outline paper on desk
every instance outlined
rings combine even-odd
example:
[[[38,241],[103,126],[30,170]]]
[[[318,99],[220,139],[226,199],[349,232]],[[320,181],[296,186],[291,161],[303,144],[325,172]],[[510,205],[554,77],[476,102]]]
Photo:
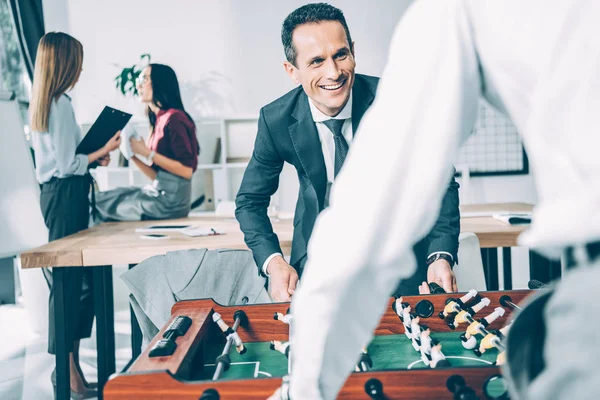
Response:
[[[191,227],[181,230],[180,233],[188,236],[193,237],[208,236],[223,235],[226,233],[218,231],[212,228],[196,227]]]
[[[506,213],[494,214],[493,217],[498,220],[507,224],[514,225],[518,225],[529,224],[531,223],[532,213],[530,212],[523,213]]]

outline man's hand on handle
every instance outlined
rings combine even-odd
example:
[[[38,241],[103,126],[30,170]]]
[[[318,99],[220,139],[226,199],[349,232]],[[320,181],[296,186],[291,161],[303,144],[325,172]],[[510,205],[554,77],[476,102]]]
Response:
[[[267,267],[267,271],[270,281],[270,294],[273,300],[277,302],[282,302],[291,301],[291,297],[295,290],[298,279],[298,275],[295,269],[286,262],[282,256],[275,256],[269,263]]]
[[[427,282],[423,282],[419,287],[419,294],[429,294],[430,291],[427,283],[435,282],[444,289],[447,293],[456,292],[458,291],[455,274],[447,260],[439,259],[429,265],[427,273]]]

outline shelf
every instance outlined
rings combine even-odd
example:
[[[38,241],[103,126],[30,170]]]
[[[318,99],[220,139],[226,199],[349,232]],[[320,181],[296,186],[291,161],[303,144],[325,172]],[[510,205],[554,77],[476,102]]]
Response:
[[[198,164],[197,166],[197,170],[203,170],[218,169],[222,169],[224,165],[220,164]]]
[[[238,163],[231,163],[225,164],[225,168],[230,169],[244,169],[248,166],[248,162],[242,162]]]

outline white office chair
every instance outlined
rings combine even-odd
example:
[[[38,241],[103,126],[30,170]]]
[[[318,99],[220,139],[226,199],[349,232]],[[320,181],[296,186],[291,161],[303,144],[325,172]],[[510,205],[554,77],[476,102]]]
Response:
[[[471,289],[482,290],[486,290],[485,278],[482,259],[481,256],[479,240],[475,234],[470,232],[460,233],[459,239],[458,258],[458,264],[454,266],[454,270],[458,286],[459,292],[466,292]]]

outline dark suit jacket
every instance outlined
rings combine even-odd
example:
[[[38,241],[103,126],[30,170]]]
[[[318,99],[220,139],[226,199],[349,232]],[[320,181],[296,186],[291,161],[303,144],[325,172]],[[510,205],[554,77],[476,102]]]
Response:
[[[246,170],[236,200],[236,217],[245,236],[245,242],[252,251],[259,270],[270,255],[282,251],[267,214],[270,197],[276,192],[284,162],[292,164],[296,169],[300,185],[294,218],[294,230],[290,263],[300,274],[306,260],[307,246],[318,214],[323,210],[327,188],[327,174],[318,133],[309,108],[308,98],[302,87],[298,87],[261,109],[258,125],[258,132],[252,157]],[[402,294],[416,293],[418,284],[425,280],[426,272],[425,260],[429,254],[439,251],[449,252],[456,259],[460,228],[458,204],[458,185],[453,178],[443,201],[440,216],[432,231],[414,247],[419,267],[411,280],[403,283]],[[355,134],[364,114],[374,100],[379,78],[356,74],[353,90],[352,127]]]

